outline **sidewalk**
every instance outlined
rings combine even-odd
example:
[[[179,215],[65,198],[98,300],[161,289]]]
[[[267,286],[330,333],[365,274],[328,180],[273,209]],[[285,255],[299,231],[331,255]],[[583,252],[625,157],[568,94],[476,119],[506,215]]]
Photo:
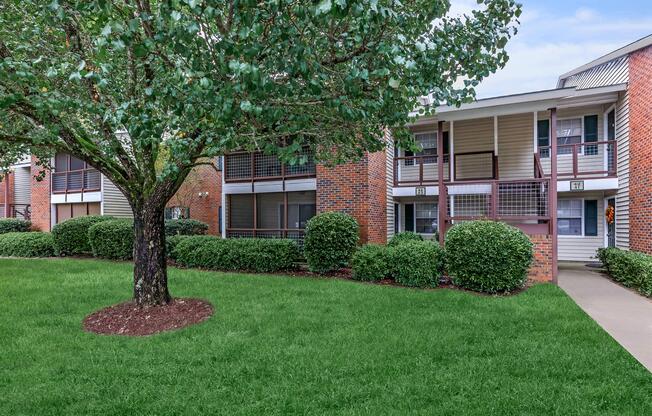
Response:
[[[559,272],[559,286],[591,317],[619,343],[650,371],[652,371],[652,300],[648,299],[614,283],[596,271],[591,270],[581,265],[573,265],[561,264]]]

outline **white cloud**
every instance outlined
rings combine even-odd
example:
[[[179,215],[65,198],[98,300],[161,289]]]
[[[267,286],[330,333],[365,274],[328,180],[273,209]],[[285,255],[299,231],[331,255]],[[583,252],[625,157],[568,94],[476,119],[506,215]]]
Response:
[[[507,49],[510,59],[505,68],[485,79],[477,89],[478,97],[486,97],[555,88],[557,79],[559,75],[645,36],[650,34],[652,26],[652,15],[644,15],[630,19],[616,18],[603,15],[596,9],[584,7],[573,9],[555,9],[553,13],[540,7],[526,5],[520,19],[521,23],[518,34],[508,43]],[[474,0],[453,0],[451,10],[457,14],[466,13],[478,5]]]

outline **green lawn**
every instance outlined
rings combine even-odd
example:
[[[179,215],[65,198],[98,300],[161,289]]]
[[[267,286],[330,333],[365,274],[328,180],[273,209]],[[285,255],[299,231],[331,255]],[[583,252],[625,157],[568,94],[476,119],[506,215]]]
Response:
[[[88,313],[129,298],[131,265],[90,260],[0,260],[0,413],[10,415],[115,415],[222,414],[226,415],[317,414],[418,414],[459,415],[587,414],[639,415],[652,414],[652,376],[577,307],[558,287],[540,284],[519,295],[505,298],[486,297],[444,289],[428,291],[370,285],[340,280],[228,274],[181,270],[170,270],[171,290],[175,296],[208,298],[215,306],[216,314],[205,323],[179,331],[141,338],[96,335],[82,332],[81,321]]]

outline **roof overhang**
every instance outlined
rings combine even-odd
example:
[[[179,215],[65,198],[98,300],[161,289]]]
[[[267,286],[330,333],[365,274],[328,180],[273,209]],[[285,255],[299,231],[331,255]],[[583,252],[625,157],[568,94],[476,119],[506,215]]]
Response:
[[[451,121],[481,118],[533,112],[538,111],[545,111],[551,108],[565,108],[612,103],[617,101],[620,92],[626,90],[628,84],[618,84],[609,86],[578,90],[573,87],[527,93],[484,99],[458,107],[452,106],[441,106],[436,108],[434,116],[422,117],[410,125],[429,124],[440,120],[445,121]]]

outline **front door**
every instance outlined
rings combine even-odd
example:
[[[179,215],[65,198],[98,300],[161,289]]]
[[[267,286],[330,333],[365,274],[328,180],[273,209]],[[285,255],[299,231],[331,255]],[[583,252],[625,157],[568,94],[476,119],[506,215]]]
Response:
[[[615,217],[615,198],[609,198],[607,201],[607,209],[605,213],[606,228],[607,236],[607,247],[615,247],[615,234],[616,228]]]

